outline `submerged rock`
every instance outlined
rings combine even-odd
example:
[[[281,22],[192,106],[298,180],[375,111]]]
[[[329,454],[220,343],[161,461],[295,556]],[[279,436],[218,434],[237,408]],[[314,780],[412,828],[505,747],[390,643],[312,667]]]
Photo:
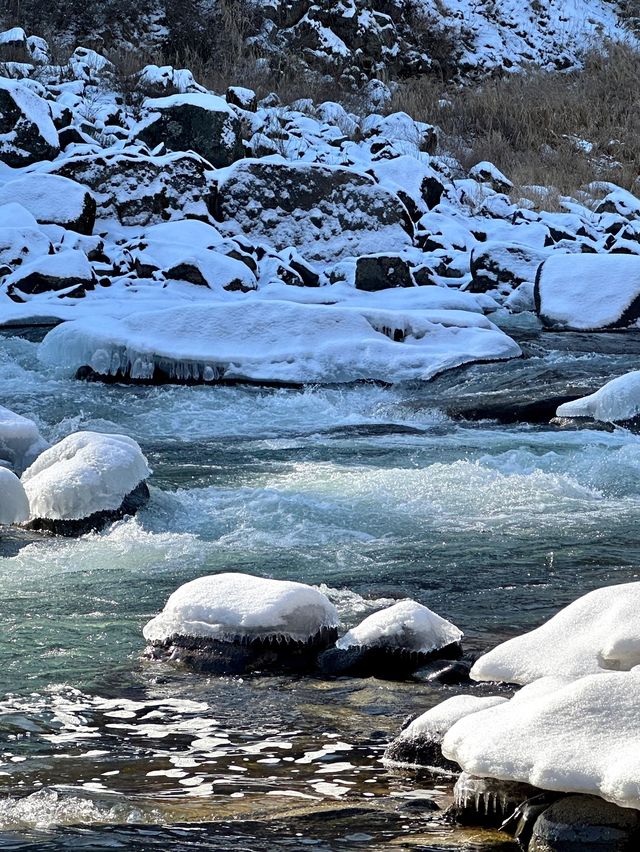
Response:
[[[267,579],[244,574],[225,573],[199,578],[184,585],[171,595],[163,611],[145,626],[143,634],[149,643],[147,656],[178,662],[201,671],[218,674],[238,674],[266,671],[307,671],[313,669],[319,653],[335,641],[339,620],[335,608],[324,594],[310,586],[296,582]]]

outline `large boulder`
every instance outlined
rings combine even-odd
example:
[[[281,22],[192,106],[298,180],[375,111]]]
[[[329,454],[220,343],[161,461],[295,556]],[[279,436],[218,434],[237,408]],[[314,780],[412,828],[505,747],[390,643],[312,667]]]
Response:
[[[0,205],[17,202],[29,211],[39,223],[60,225],[86,235],[92,234],[96,211],[96,202],[92,194],[83,186],[74,181],[59,175],[49,174],[31,173],[3,185],[0,189]]]
[[[553,253],[539,268],[534,291],[536,310],[543,324],[547,327],[556,330],[589,331],[623,328],[635,325],[640,318],[640,257],[635,255],[572,254],[568,255]]]
[[[489,242],[472,249],[470,269],[473,278],[468,288],[471,292],[497,291],[508,293],[525,282],[534,283],[539,266],[549,257],[549,252],[525,245],[497,242]]]
[[[54,254],[44,255],[22,265],[13,273],[6,278],[3,285],[8,295],[15,301],[24,301],[28,296],[51,292],[61,296],[82,296],[96,285],[96,276],[84,252],[76,249],[67,249]]]
[[[27,86],[16,81],[0,77],[0,159],[9,166],[16,167],[25,166],[38,161],[53,159],[59,151],[59,143],[58,134],[54,125],[49,104]]]
[[[629,852],[633,849],[637,849],[640,838],[640,814],[635,810],[620,807],[594,796],[565,796],[547,808],[536,820],[527,852]]]
[[[211,94],[187,93],[146,100],[145,107],[152,113],[137,136],[153,148],[162,142],[169,151],[194,151],[216,167],[228,166],[243,156],[240,119],[223,98]]]
[[[25,262],[50,254],[53,250],[52,244],[47,236],[39,227],[34,217],[23,207],[16,203],[0,205],[0,274],[11,271]]]
[[[210,168],[207,162],[195,154],[173,153],[162,156],[151,156],[135,151],[112,151],[105,153],[75,157],[66,161],[56,168],[56,173],[88,187],[96,197],[99,217],[115,217],[124,225],[147,225],[189,216],[207,217],[211,191],[208,175]]]
[[[376,183],[372,177],[345,168],[313,164],[245,160],[231,166],[218,180],[215,216],[232,233],[243,234],[266,241],[279,250],[292,246],[299,248],[308,260],[334,261],[344,257],[389,251],[396,252],[404,246],[410,245],[412,228],[407,210],[398,197]]]
[[[397,255],[383,255],[377,254],[361,256],[355,261],[355,285],[356,289],[372,292],[390,288],[415,286],[411,273],[411,265],[403,258]]]

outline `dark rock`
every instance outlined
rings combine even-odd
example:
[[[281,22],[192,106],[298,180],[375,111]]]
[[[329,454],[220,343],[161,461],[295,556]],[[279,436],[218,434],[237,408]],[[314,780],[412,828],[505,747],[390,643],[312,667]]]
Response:
[[[415,672],[416,676],[430,683],[435,683],[445,685],[458,685],[470,683],[469,673],[472,665],[470,662],[462,660],[449,663],[440,661],[435,661]]]
[[[439,769],[449,773],[460,773],[460,767],[457,763],[446,758],[442,752],[443,734],[431,734],[423,732],[420,736],[399,736],[389,744],[384,754],[384,762],[411,767],[422,767],[428,769]]]
[[[485,292],[504,288],[513,289],[526,281],[533,282],[540,264],[548,257],[548,252],[521,245],[496,242],[488,242],[478,249],[473,249],[471,256],[471,266],[472,280],[468,289],[472,292]]]
[[[554,802],[564,794],[561,793],[545,792],[523,802],[503,824],[501,830],[513,835],[523,849],[527,850],[532,836],[535,823],[540,815]]]
[[[0,78],[0,159],[8,166],[18,168],[43,160],[51,160],[59,153],[58,135],[52,120],[47,102],[25,86],[11,80]]]
[[[403,257],[388,255],[370,255],[359,257],[356,262],[355,279],[355,285],[356,289],[372,292],[383,290],[388,288],[407,287],[414,286],[409,263]]]
[[[331,648],[323,653],[318,660],[319,669],[323,674],[334,676],[373,677],[390,680],[401,680],[410,677],[415,671],[433,659],[458,659],[462,652],[460,643],[453,643],[433,652],[425,653],[381,646],[355,646],[345,649]]]
[[[257,98],[254,91],[243,87],[232,86],[227,89],[225,96],[227,103],[249,112],[255,112],[257,109]]]
[[[553,804],[540,815],[535,823],[529,845],[529,852],[632,852],[640,847],[640,814],[636,810],[620,807],[594,796],[580,795],[569,795]]]
[[[146,505],[150,497],[149,488],[143,480],[133,491],[126,495],[120,507],[114,510],[96,512],[86,518],[74,520],[65,520],[41,518],[37,518],[24,525],[30,530],[49,533],[67,537],[77,537],[91,532],[98,531],[128,515],[133,515]]]
[[[44,256],[21,266],[11,275],[5,279],[6,292],[14,301],[21,302],[28,296],[48,292],[54,292],[69,296],[80,297],[95,286],[97,279],[84,253],[76,250],[67,250],[55,254]]]
[[[530,784],[477,777],[464,772],[459,776],[454,789],[454,804],[451,810],[451,816],[459,823],[469,825],[499,826],[514,814],[517,808],[525,801],[543,792]]]

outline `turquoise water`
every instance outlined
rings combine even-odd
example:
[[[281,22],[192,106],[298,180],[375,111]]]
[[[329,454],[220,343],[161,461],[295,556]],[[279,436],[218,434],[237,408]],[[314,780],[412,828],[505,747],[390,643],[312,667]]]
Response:
[[[2,634],[0,654],[0,849],[50,848],[213,849],[379,848],[470,849],[510,848],[499,837],[454,830],[415,801],[430,798],[444,808],[450,799],[450,780],[387,772],[380,763],[381,753],[408,714],[420,712],[452,694],[452,689],[412,683],[304,678],[210,679],[143,659],[142,627],[179,584],[208,572],[238,570],[318,584],[334,599],[347,626],[393,599],[411,595],[465,630],[465,649],[476,652],[538,623],[590,588],[637,578],[640,440],[626,430],[604,431],[455,420],[455,410],[543,387],[589,389],[632,366],[635,339],[609,336],[541,339],[527,330],[527,360],[467,369],[422,387],[362,387],[267,391],[242,388],[138,388],[85,384],[40,368],[35,343],[15,336],[0,338],[0,403],[35,418],[49,441],[81,428],[125,432],[140,441],[153,469],[151,502],[139,516],[77,541],[11,534],[0,539]]]

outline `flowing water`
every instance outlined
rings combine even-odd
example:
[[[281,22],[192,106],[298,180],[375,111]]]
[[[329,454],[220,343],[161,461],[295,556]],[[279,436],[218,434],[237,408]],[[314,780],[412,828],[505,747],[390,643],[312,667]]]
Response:
[[[526,360],[472,367],[442,376],[426,386],[315,388],[300,391],[218,387],[108,387],[75,381],[37,365],[37,341],[10,334],[0,337],[0,402],[37,420],[43,435],[52,441],[80,428],[125,432],[140,441],[153,469],[151,502],[143,512],[99,534],[68,541],[5,531],[0,535],[0,850],[53,849],[221,850],[362,849],[481,850],[515,848],[502,835],[453,828],[441,817],[452,792],[449,778],[386,771],[379,758],[407,715],[425,710],[457,691],[420,682],[277,677],[209,678],[143,659],[142,627],[179,584],[206,573],[239,570],[321,585],[337,605],[347,627],[391,600],[411,595],[463,628],[466,650],[476,652],[534,626],[587,590],[639,577],[640,439],[628,431],[458,420],[454,412],[514,399],[587,391],[636,365],[640,342],[634,335],[543,335],[525,326],[516,330],[526,349]]]

